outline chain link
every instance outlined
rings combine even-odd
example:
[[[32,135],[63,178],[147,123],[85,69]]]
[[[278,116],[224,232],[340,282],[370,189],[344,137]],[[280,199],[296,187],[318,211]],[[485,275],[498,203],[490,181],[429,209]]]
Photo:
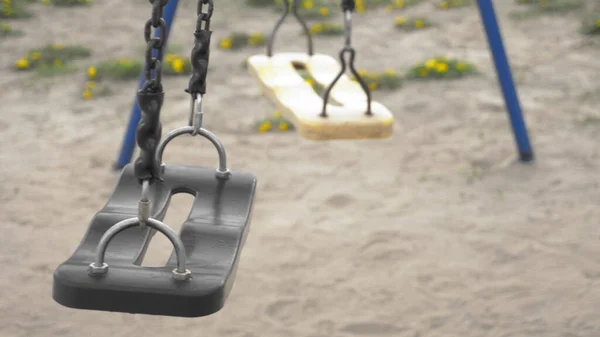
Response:
[[[210,22],[214,8],[213,0],[198,0],[197,9],[197,16],[196,29],[194,33],[194,45],[191,54],[192,75],[191,75],[187,91],[192,96],[192,100],[196,99],[198,95],[203,95],[206,91],[206,80],[208,68],[210,49],[210,40],[212,32],[210,30]],[[203,5],[205,5],[208,4],[207,12],[203,12]]]
[[[134,165],[134,172],[140,183],[147,181],[151,184],[160,174],[160,169],[155,160],[155,153],[160,141],[162,130],[160,119],[160,112],[164,99],[164,93],[162,85],[162,69],[161,65],[167,33],[167,26],[163,16],[163,11],[169,0],[148,0],[152,5],[152,12],[151,17],[144,25],[144,38],[147,43],[144,69],[145,81],[138,93],[137,99],[142,115],[137,127],[136,140],[141,152]],[[160,34],[153,37],[153,29],[160,29]]]

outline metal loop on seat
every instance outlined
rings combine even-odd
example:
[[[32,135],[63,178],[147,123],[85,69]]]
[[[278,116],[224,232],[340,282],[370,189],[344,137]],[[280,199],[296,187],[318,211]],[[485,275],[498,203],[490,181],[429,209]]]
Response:
[[[109,243],[116,235],[126,229],[140,225],[140,219],[136,218],[128,218],[114,225],[107,230],[101,238],[97,247],[95,262],[90,264],[88,270],[91,275],[102,275],[108,273],[108,264],[104,263],[105,254]],[[191,273],[186,267],[186,253],[185,248],[177,233],[167,225],[156,219],[150,218],[146,220],[146,225],[164,234],[170,240],[174,247],[177,259],[177,268],[173,270],[173,279],[180,281],[185,281],[191,279]]]
[[[167,144],[172,140],[177,137],[184,134],[189,134],[193,135],[195,134],[200,135],[209,140],[216,147],[219,157],[219,166],[216,172],[217,179],[226,179],[231,175],[227,167],[227,160],[226,151],[224,146],[215,134],[203,128],[197,128],[193,126],[187,126],[185,127],[181,127],[171,131],[165,137],[158,146],[156,154],[156,159],[158,166],[162,165],[162,161],[163,153]]]

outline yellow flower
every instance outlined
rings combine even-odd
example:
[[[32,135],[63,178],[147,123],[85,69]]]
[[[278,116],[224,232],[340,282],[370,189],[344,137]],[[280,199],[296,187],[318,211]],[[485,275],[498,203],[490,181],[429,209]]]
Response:
[[[385,75],[390,76],[395,76],[396,74],[395,70],[393,69],[388,69],[385,71]]]
[[[356,11],[359,13],[363,13],[365,10],[365,5],[364,0],[356,0]]]
[[[89,79],[94,79],[97,75],[97,71],[96,67],[92,66],[87,69],[87,75]]]
[[[395,7],[398,8],[403,8],[405,4],[404,0],[395,0]]]
[[[26,59],[23,58],[16,61],[15,66],[19,69],[25,69],[29,68],[29,61]]]
[[[445,9],[447,9],[449,5],[447,1],[443,1],[439,3],[439,7]]]
[[[600,27],[600,20],[599,18],[596,22],[596,27]]]
[[[376,82],[372,82],[368,84],[368,88],[370,91],[374,91],[378,88],[378,84]]]
[[[289,125],[288,123],[284,121],[280,121],[279,124],[279,130],[284,131],[290,130],[289,129]]]
[[[173,70],[177,73],[181,73],[183,71],[184,65],[184,61],[181,59],[177,59],[173,61],[171,65]]]
[[[42,2],[44,5],[48,5],[52,2],[49,0],[42,0]]]
[[[320,15],[325,17],[329,15],[329,9],[326,7],[321,7],[319,10]]]
[[[427,69],[431,69],[435,68],[436,64],[437,64],[437,60],[433,59],[428,60],[425,64],[425,66]]]
[[[393,10],[393,6],[391,5],[386,5],[385,7],[385,11],[390,12],[394,11]]]
[[[265,39],[263,35],[259,32],[255,32],[250,35],[248,42],[251,45],[258,45],[264,42]]]
[[[462,62],[458,62],[456,65],[457,69],[460,71],[465,71],[467,67],[466,68],[466,64]]]
[[[39,60],[41,56],[39,52],[33,52],[31,56],[31,59],[34,60]]]
[[[311,9],[313,8],[313,4],[312,0],[304,0],[303,5],[304,8],[307,9]]]
[[[232,43],[231,39],[227,38],[225,38],[220,41],[220,47],[223,49],[230,49],[232,47]]]
[[[423,68],[422,67],[419,71],[419,75],[422,77],[424,77],[428,75],[429,73],[427,69]]]
[[[84,99],[88,100],[92,98],[93,96],[93,94],[91,90],[87,89],[85,90],[84,90],[82,95]]]
[[[395,24],[399,26],[401,26],[405,24],[406,23],[406,19],[402,16],[399,16],[395,18]]]
[[[58,59],[57,59],[53,61],[55,67],[60,68],[62,65],[62,61]]]
[[[363,69],[358,69],[358,71],[357,71],[359,76],[363,77],[367,75],[368,74],[367,70]]]
[[[86,88],[92,89],[93,88],[96,86],[96,83],[92,81],[88,81],[87,83],[86,81]]]
[[[440,73],[444,73],[447,72],[448,68],[448,65],[445,63],[440,63],[436,65],[436,71]]]
[[[60,44],[56,44],[52,45],[52,48],[56,50],[60,50],[64,49],[64,45]]]
[[[265,121],[259,125],[258,131],[262,133],[269,131],[272,129],[272,122],[270,121]]]
[[[277,118],[281,118],[282,116],[281,112],[279,111],[275,111],[274,113],[274,117]]]
[[[424,21],[422,20],[416,20],[414,24],[415,28],[419,28],[419,29],[424,27],[425,25]]]
[[[323,24],[319,23],[315,23],[317,24],[313,24],[310,28],[310,30],[309,30],[311,35],[314,35],[318,33],[323,32],[324,28]]]

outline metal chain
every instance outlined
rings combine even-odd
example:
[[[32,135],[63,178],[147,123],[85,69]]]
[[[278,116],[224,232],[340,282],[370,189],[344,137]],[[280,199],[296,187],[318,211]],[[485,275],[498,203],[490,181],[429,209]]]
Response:
[[[340,71],[324,92],[322,112],[320,113],[320,117],[326,118],[327,116],[326,108],[330,97],[330,93],[332,89],[345,72],[347,67],[350,68],[351,72],[359,83],[366,95],[367,99],[367,108],[365,114],[369,116],[372,116],[371,105],[371,94],[369,88],[355,68],[354,63],[356,55],[356,51],[351,44],[351,36],[352,22],[351,24],[352,13],[355,9],[355,0],[341,0],[341,6],[344,13],[344,28],[345,42],[343,47],[339,54],[339,58],[341,63],[341,67]],[[349,53],[349,60],[347,65],[345,58],[345,53]]]
[[[208,67],[210,50],[210,40],[212,32],[210,30],[210,22],[214,8],[213,0],[198,0],[197,9],[197,16],[196,29],[194,33],[194,45],[192,49],[191,56],[192,74],[189,81],[187,92],[191,95],[190,113],[189,120],[189,126],[195,127],[192,135],[196,135],[198,131],[202,126],[202,98],[206,91],[206,79],[208,71]],[[203,5],[209,4],[206,12],[203,11]]]
[[[155,160],[155,153],[160,141],[162,130],[160,119],[160,112],[164,99],[164,93],[161,81],[162,77],[162,70],[161,63],[163,56],[167,30],[167,26],[163,16],[163,11],[169,0],[148,0],[152,5],[152,16],[144,25],[144,38],[147,44],[145,56],[145,81],[138,93],[137,99],[142,115],[137,127],[136,140],[141,150],[134,166],[134,172],[140,183],[148,180],[150,184],[160,175],[160,169]],[[153,37],[152,30],[160,27],[160,35]]]

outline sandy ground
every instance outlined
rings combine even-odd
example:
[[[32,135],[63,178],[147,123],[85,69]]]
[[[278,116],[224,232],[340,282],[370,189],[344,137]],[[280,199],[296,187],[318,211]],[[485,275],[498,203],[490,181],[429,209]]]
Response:
[[[360,50],[358,66],[375,71],[391,67],[404,70],[416,62],[440,54],[464,58],[478,65],[483,76],[445,83],[410,83],[395,93],[375,92],[375,98],[391,108],[397,118],[397,133],[392,139],[380,141],[309,142],[292,133],[259,135],[248,131],[254,121],[274,111],[271,104],[261,97],[254,80],[238,65],[254,51],[223,52],[213,47],[205,123],[228,147],[232,169],[255,172],[260,180],[252,227],[242,258],[236,284],[225,308],[216,315],[196,320],[73,310],[61,307],[51,299],[52,272],[73,252],[94,213],[102,207],[112,191],[117,174],[109,170],[116,157],[134,94],[135,82],[116,84],[117,94],[104,100],[84,101],[79,98],[84,81],[82,73],[34,82],[25,74],[11,72],[11,65],[28,49],[49,42],[93,45],[95,60],[116,56],[141,57],[142,25],[151,10],[147,2],[104,0],[87,9],[35,8],[37,18],[14,24],[27,32],[22,38],[0,41],[0,175],[0,205],[4,219],[0,239],[0,337],[43,336],[233,336],[246,337],[296,336],[315,337],[377,336],[600,337],[600,254],[598,221],[600,217],[599,82],[598,44],[578,35],[578,15],[570,14],[514,22],[508,16],[516,7],[510,0],[496,2],[536,153],[535,165],[516,163],[515,148],[476,8],[430,14],[441,26],[421,32],[402,34],[390,28],[394,15],[379,10],[355,19],[355,43]],[[268,30],[276,16],[236,7],[225,1],[216,8],[213,27],[217,39],[235,29]],[[217,153],[205,142],[185,137],[174,141],[166,151],[166,161],[214,166]],[[187,112],[186,79],[166,79],[167,97],[163,114],[165,131],[185,124]],[[191,45],[194,2],[183,1],[171,43]],[[166,220],[176,228],[187,214],[190,199],[178,195]],[[297,39],[298,27],[288,24],[282,34],[279,50],[301,50],[305,43]],[[150,255],[154,264],[166,261],[171,248],[159,235]],[[335,54],[342,40],[317,39],[317,50]],[[430,4],[411,9],[411,13],[432,12]]]

